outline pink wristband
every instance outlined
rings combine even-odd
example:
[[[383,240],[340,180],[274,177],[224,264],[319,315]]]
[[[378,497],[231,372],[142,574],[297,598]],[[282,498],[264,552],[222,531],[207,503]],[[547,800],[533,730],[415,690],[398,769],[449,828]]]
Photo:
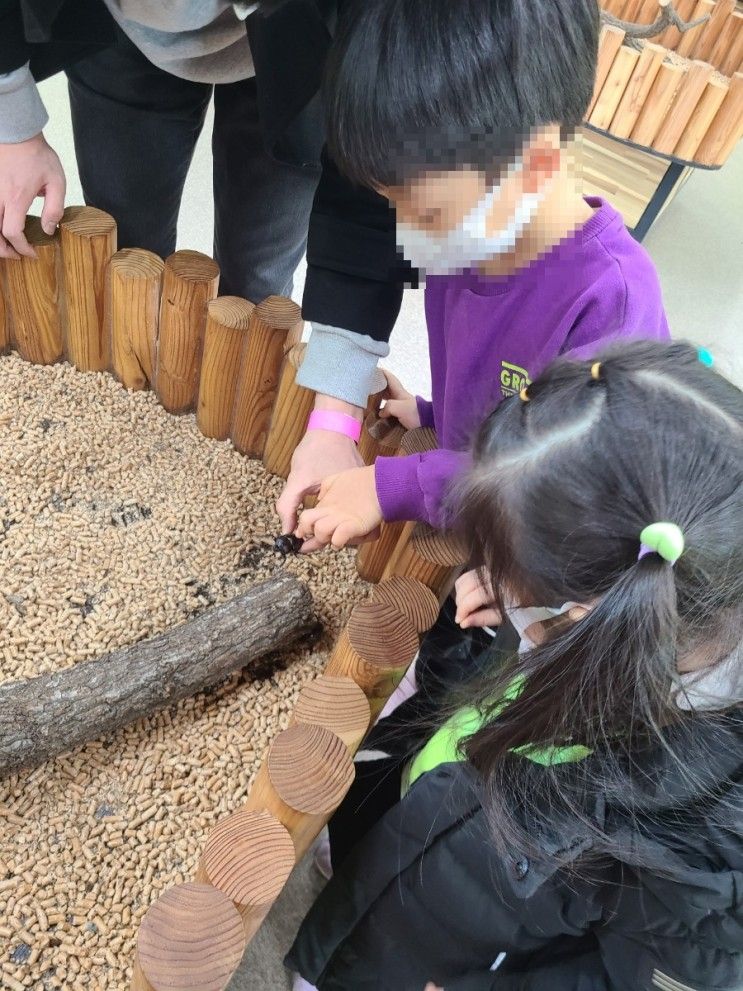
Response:
[[[357,444],[361,434],[361,423],[352,416],[340,412],[324,410],[313,410],[309,417],[307,429],[312,430],[321,429],[339,433],[349,437]]]

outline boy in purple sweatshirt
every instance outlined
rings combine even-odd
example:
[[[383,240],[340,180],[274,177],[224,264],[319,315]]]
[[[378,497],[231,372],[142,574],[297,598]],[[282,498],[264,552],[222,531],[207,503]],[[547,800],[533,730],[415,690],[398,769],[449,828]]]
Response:
[[[394,415],[406,426],[435,426],[439,450],[407,457],[379,458],[374,466],[349,470],[324,480],[316,508],[302,512],[297,531],[309,550],[330,543],[336,548],[374,536],[382,520],[423,520],[440,527],[455,508],[447,498],[466,461],[471,438],[482,419],[507,397],[516,396],[559,354],[591,355],[610,339],[669,336],[657,276],[647,253],[628,233],[619,214],[605,201],[580,196],[566,141],[584,117],[592,93],[598,37],[598,12],[595,0],[381,0],[358,8],[342,29],[329,70],[327,89],[329,148],[339,166],[352,178],[385,193],[396,212],[400,252],[426,277],[425,300],[432,379],[432,403],[410,395],[394,380],[385,415]]]

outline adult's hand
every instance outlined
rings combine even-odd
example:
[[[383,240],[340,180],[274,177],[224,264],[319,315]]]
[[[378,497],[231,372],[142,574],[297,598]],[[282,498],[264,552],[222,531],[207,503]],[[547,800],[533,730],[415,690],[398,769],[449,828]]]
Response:
[[[291,533],[297,528],[297,509],[306,495],[318,493],[323,479],[349,469],[364,466],[356,445],[350,438],[335,432],[323,430],[313,430],[307,432],[293,454],[290,473],[285,486],[277,502],[276,507],[281,523],[282,532]],[[365,410],[334,398],[318,395],[315,405],[315,409],[342,412],[355,417],[361,423]]]
[[[24,235],[25,220],[30,206],[36,196],[45,198],[41,218],[41,226],[48,235],[52,235],[63,215],[66,186],[65,176],[59,158],[40,133],[34,137],[18,143],[0,144],[0,257],[17,258],[21,255],[33,258],[36,254]]]

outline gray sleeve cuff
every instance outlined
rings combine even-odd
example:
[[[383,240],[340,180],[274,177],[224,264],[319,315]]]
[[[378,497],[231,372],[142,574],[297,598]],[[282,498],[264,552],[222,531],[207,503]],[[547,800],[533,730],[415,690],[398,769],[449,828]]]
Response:
[[[298,384],[322,394],[344,401],[359,407],[366,407],[368,396],[384,388],[384,376],[377,367],[378,360],[389,354],[389,345],[385,342],[379,342],[370,337],[339,328],[312,323],[312,331],[297,379]]]
[[[33,137],[42,131],[48,120],[48,116],[28,64],[5,74],[0,74],[0,143],[18,143]]]

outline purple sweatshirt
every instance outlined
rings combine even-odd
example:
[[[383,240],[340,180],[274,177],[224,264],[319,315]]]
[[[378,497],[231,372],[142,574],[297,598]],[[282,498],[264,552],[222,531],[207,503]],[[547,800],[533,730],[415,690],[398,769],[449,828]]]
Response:
[[[436,427],[440,450],[404,457],[376,459],[376,490],[385,520],[421,520],[440,526],[444,517],[443,506],[449,484],[469,465],[468,449],[481,422],[505,397],[516,394],[560,354],[590,359],[607,341],[636,337],[663,339],[670,337],[657,275],[648,254],[629,234],[619,213],[602,199],[586,198],[595,211],[584,226],[523,269],[505,277],[482,276],[474,270],[460,275],[427,277],[425,293],[433,403],[417,398],[422,426]]]

